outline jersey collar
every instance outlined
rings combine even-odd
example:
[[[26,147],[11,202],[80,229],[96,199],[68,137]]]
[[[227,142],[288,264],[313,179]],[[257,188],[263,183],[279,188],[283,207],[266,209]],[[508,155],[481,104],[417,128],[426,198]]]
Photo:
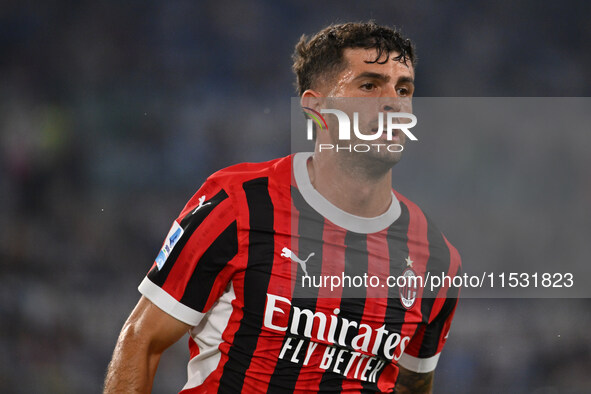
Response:
[[[367,218],[353,215],[337,207],[330,202],[315,189],[310,180],[306,164],[308,159],[312,156],[312,152],[300,152],[293,155],[293,169],[295,181],[298,189],[306,202],[315,210],[324,217],[336,225],[352,232],[368,234],[378,232],[387,228],[397,220],[401,213],[400,203],[393,192],[391,205],[387,211],[381,215],[371,218]]]

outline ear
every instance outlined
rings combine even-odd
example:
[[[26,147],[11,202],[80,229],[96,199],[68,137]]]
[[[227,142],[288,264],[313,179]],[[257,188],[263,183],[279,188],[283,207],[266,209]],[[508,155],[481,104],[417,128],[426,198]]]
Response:
[[[302,95],[300,101],[302,107],[306,107],[311,108],[319,112],[323,105],[323,98],[320,93],[311,89],[307,89]]]

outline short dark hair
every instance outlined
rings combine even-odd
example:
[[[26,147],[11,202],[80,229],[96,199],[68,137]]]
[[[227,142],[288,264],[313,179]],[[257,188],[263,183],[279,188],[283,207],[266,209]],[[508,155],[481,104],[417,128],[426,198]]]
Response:
[[[367,63],[377,63],[384,53],[387,57],[385,63],[392,52],[400,52],[394,59],[406,63],[408,59],[415,68],[417,60],[414,46],[410,40],[402,36],[399,31],[393,28],[378,25],[373,21],[367,22],[335,24],[325,28],[309,39],[306,35],[302,36],[296,45],[293,57],[293,69],[297,78],[296,85],[298,95],[302,95],[304,91],[316,85],[321,77],[327,79],[334,77],[346,66],[343,60],[343,51],[347,48],[363,48],[368,49],[375,48],[377,52],[376,59]]]

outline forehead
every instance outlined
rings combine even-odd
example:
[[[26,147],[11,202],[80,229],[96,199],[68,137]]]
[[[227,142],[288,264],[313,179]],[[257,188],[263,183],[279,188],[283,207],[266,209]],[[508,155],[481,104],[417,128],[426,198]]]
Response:
[[[375,61],[378,54],[377,49],[373,48],[368,49],[362,48],[346,48],[343,53],[343,58],[346,64],[345,73],[354,74],[368,71],[386,74],[393,78],[403,77],[409,77],[414,78],[414,68],[409,59],[406,64],[402,61],[394,60],[400,53],[396,51],[389,54],[382,53],[381,57]],[[386,56],[390,57],[386,61]]]

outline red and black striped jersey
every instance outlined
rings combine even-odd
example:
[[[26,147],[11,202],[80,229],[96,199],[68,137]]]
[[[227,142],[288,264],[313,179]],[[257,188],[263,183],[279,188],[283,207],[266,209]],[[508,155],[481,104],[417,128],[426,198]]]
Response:
[[[394,190],[389,211],[375,218],[356,217],[335,207],[313,188],[308,177],[306,162],[311,154],[301,153],[264,163],[244,163],[224,169],[210,176],[175,220],[151,269],[139,287],[141,293],[170,315],[190,325],[188,380],[181,393],[328,392],[393,392],[399,365],[416,372],[433,371],[446,340],[457,302],[458,290],[452,286],[430,287],[417,286],[413,281],[396,281],[401,278],[424,278],[434,275],[453,277],[460,274],[460,258],[458,252],[416,205]]]

